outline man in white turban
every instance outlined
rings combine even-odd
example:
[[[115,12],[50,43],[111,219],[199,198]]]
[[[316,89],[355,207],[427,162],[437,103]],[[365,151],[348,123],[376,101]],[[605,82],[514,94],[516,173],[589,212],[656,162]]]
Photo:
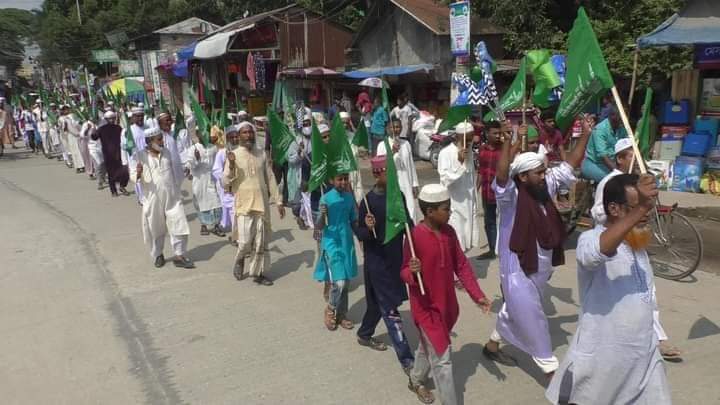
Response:
[[[255,284],[270,286],[273,282],[264,273],[270,266],[270,254],[268,246],[270,238],[270,203],[276,203],[281,219],[285,213],[271,166],[265,155],[265,151],[256,147],[255,126],[248,122],[238,123],[239,146],[227,152],[227,159],[224,167],[223,182],[235,196],[234,212],[236,219],[235,239],[237,239],[238,249],[233,266],[233,273],[237,280],[242,280],[248,275],[253,277]]]
[[[418,188],[419,184],[412,153],[412,147],[410,143],[407,139],[400,136],[402,132],[402,124],[398,119],[393,119],[391,123],[391,135],[389,142],[398,174],[398,181],[403,194],[408,212],[415,223],[419,221],[418,211],[416,208],[416,199],[418,195]],[[383,156],[387,154],[384,141],[378,144],[376,156]]]
[[[450,195],[452,212],[448,223],[455,229],[463,251],[467,252],[478,245],[480,230],[476,220],[477,214],[477,195],[474,160],[471,148],[474,129],[470,123],[459,123],[455,129],[455,142],[449,144],[440,151],[438,158],[438,171],[441,184],[448,189]]]
[[[590,133],[591,123],[587,121],[583,123],[583,133],[573,150],[567,156],[567,160],[552,168],[546,169],[544,155],[533,152],[524,152],[512,158],[513,151],[519,144],[511,145],[511,131],[508,125],[503,125],[501,136],[502,146],[495,179],[492,186],[496,196],[498,210],[500,214],[498,248],[500,263],[500,278],[504,301],[498,316],[496,326],[483,350],[483,354],[492,360],[508,365],[514,364],[514,360],[499,349],[499,343],[504,340],[530,355],[542,371],[550,378],[560,363],[553,354],[547,319],[542,306],[543,290],[553,271],[553,267],[564,263],[563,243],[566,235],[565,227],[551,197],[563,186],[568,187],[575,182],[574,169],[580,167]],[[521,137],[527,135],[527,126],[521,126],[518,133]]]

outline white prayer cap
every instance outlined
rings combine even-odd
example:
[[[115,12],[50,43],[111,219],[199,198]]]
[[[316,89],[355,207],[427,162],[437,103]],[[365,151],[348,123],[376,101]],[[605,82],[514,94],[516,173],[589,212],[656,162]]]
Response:
[[[144,103],[142,102],[140,102],[137,104],[138,108],[144,108]]]
[[[227,118],[232,121],[237,117],[238,117],[239,114],[233,113],[227,113]]]
[[[421,201],[429,203],[438,203],[450,200],[450,197],[448,189],[440,184],[430,184],[423,186],[420,192],[418,198]]]
[[[510,166],[510,171],[509,175],[511,179],[517,175],[537,168],[545,164],[545,160],[544,155],[539,153],[531,152],[526,152],[520,154],[516,156]]]
[[[50,103],[50,107],[56,107],[57,106],[56,103],[52,102]]]
[[[240,116],[248,116],[248,113],[246,111],[242,110],[238,111],[237,115]]]
[[[167,112],[163,112],[158,115],[157,114],[156,120],[158,120],[158,121],[164,118],[169,118],[171,117],[169,113]]]
[[[39,98],[38,97],[35,101],[36,104],[41,104],[42,102],[43,101]]]
[[[617,154],[622,151],[633,147],[632,141],[628,138],[622,138],[617,141],[614,148],[615,154]]]
[[[117,114],[111,110],[109,110],[105,112],[103,116],[106,119],[112,119],[116,118]]]
[[[472,133],[474,132],[474,128],[471,124],[466,122],[463,122],[455,126],[455,133],[458,134],[463,134]]]
[[[163,134],[162,133],[159,127],[157,127],[153,126],[144,130],[144,137],[147,138],[153,137],[159,135]]]
[[[138,107],[135,107],[131,109],[131,114],[134,115],[142,115],[144,114],[144,110],[142,108]]]
[[[305,114],[303,117],[303,121],[312,121],[312,116],[309,114]]]
[[[324,124],[320,124],[317,126],[319,131],[322,135],[322,133],[330,132],[330,129],[328,125],[323,123]]]
[[[342,111],[340,112],[339,113],[340,119],[348,119],[350,118],[350,114],[348,112]]]
[[[107,104],[109,106],[114,106],[114,102],[112,101],[108,101]]]
[[[254,132],[256,131],[256,127],[251,123],[248,121],[244,121],[235,126],[237,127],[237,132],[239,132],[243,129],[247,127],[250,127]]]

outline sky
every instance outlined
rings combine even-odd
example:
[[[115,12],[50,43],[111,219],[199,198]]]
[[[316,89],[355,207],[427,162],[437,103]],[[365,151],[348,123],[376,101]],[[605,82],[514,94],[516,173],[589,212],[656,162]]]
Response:
[[[44,0],[0,0],[0,9],[5,8],[14,8],[25,9],[30,10],[36,8],[40,8]]]

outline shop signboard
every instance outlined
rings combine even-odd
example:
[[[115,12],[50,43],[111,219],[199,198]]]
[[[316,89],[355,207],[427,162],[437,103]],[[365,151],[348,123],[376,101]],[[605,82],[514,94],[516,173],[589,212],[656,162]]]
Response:
[[[715,69],[720,68],[720,43],[713,44],[695,45],[695,64],[698,69]]]
[[[451,48],[453,56],[464,56],[469,54],[470,48],[470,5],[468,1],[461,1],[449,5],[450,13],[450,32]]]
[[[91,50],[93,61],[100,63],[116,63],[120,61],[119,56],[115,50],[111,49],[101,49],[97,50]]]
[[[135,60],[120,60],[119,65],[119,73],[124,77],[143,76],[143,72],[140,66],[139,61]]]

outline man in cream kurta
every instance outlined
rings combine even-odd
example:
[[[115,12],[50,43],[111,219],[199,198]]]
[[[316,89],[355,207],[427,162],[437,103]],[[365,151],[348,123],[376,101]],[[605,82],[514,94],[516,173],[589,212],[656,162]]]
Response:
[[[399,136],[402,131],[402,124],[399,120],[395,119],[391,122],[393,137],[388,141],[393,149],[393,158],[397,169],[399,186],[404,196],[407,209],[414,223],[419,223],[418,209],[416,211],[416,198],[418,194],[418,179],[414,163],[412,152],[412,148],[408,140]],[[381,142],[378,146],[376,156],[386,156],[385,142]]]
[[[65,127],[67,135],[67,140],[72,158],[73,164],[76,170],[76,173],[85,173],[85,163],[83,155],[80,148],[81,140],[80,141],[81,124],[78,117],[73,114],[69,114],[65,116]]]
[[[147,129],[145,135],[147,147],[137,152],[135,156],[136,165],[131,167],[131,178],[135,181],[141,183],[143,189],[142,212],[141,216],[144,242],[151,248],[151,254],[155,261],[155,266],[159,268],[165,264],[163,252],[165,235],[169,234],[175,256],[172,261],[176,267],[187,268],[194,268],[193,262],[185,256],[189,232],[189,227],[182,202],[182,196],[178,187],[173,168],[172,156],[164,147],[164,136],[158,127]]]
[[[253,277],[256,284],[268,286],[274,284],[264,274],[270,263],[268,245],[270,237],[270,203],[277,203],[280,216],[284,217],[284,208],[279,197],[277,184],[271,167],[266,159],[265,152],[256,147],[255,127],[247,121],[237,125],[240,144],[233,150],[228,152],[223,175],[223,182],[235,196],[236,236],[238,247],[233,268],[233,273],[237,280],[242,280],[248,275]]]
[[[467,252],[478,245],[480,233],[480,229],[477,223],[477,194],[473,155],[467,146],[471,146],[474,129],[470,123],[461,123],[456,126],[456,141],[448,145],[440,151],[438,159],[438,171],[441,184],[448,189],[450,195],[452,212],[448,223],[455,229],[463,251]]]

